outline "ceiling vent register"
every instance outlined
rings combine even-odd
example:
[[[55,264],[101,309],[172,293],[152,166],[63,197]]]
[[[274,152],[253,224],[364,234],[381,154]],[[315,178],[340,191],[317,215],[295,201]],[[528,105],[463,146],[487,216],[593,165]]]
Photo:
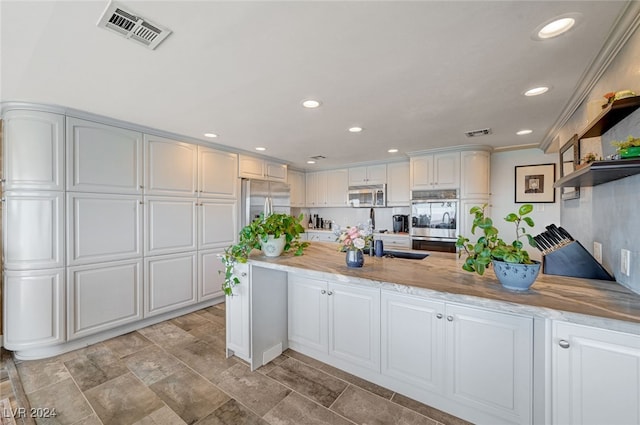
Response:
[[[148,19],[137,16],[133,12],[126,10],[120,5],[112,1],[108,5],[99,20],[97,24],[100,27],[116,33],[126,38],[153,50],[171,33],[171,30],[151,22]]]
[[[475,137],[487,135],[492,134],[492,132],[491,128],[486,128],[484,129],[474,130],[470,131],[466,131],[465,134],[468,137]]]

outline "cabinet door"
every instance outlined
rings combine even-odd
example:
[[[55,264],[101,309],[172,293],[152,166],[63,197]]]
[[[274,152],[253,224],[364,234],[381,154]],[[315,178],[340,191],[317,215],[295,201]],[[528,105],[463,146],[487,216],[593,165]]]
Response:
[[[380,164],[378,165],[372,165],[367,167],[367,184],[375,185],[378,184],[387,184],[387,164]]]
[[[440,393],[444,393],[444,365],[445,346],[444,303],[382,291],[382,373],[396,378],[404,382],[408,382],[420,388]]]
[[[371,370],[380,371],[380,289],[357,287],[329,281],[328,287],[329,313],[329,354],[334,357]]]
[[[142,258],[137,260],[105,263],[97,265],[69,267],[67,278],[67,300],[68,334],[70,340],[93,334],[142,319]]]
[[[197,180],[198,146],[169,139],[145,134],[144,139],[146,158],[145,183],[144,194],[151,195],[186,196],[195,197],[197,190]]]
[[[530,423],[532,413],[532,389],[533,319],[525,317],[451,304],[446,307],[447,348],[446,353],[448,389],[447,395],[454,400],[463,404],[503,418],[514,423]]]
[[[328,341],[327,314],[327,285],[326,281],[303,277],[289,273],[288,278],[288,338],[290,342],[308,347],[323,353],[327,353]]]
[[[434,155],[433,164],[433,171],[434,189],[458,189],[460,182],[460,152],[454,152],[452,153],[443,153]]]
[[[640,411],[638,407],[640,398],[640,336],[607,330],[561,322],[554,322],[554,333],[552,347],[552,364],[553,424],[640,424]]]
[[[213,249],[215,250],[198,251],[198,302],[224,296],[222,285],[224,281],[224,274],[218,271],[224,271],[224,267],[219,256],[223,254],[224,249]]]
[[[418,190],[433,189],[433,155],[426,155],[428,156],[410,157],[410,170],[411,190]]]
[[[145,255],[157,255],[197,250],[196,228],[197,220],[197,199],[193,198],[167,197],[145,197],[145,204],[146,225],[145,232]]]
[[[344,207],[347,205],[348,179],[348,169],[340,169],[338,170],[332,170],[326,173],[326,202],[325,206],[330,207]]]
[[[237,198],[238,179],[236,177],[238,173],[238,159],[236,154],[214,150],[202,146],[198,146],[199,156],[199,196],[222,198]]]
[[[140,196],[130,195],[122,195],[78,193],[68,192],[67,197],[67,265],[76,265],[137,258],[142,256],[142,202]]]
[[[317,177],[318,173],[314,172],[312,173],[307,173],[306,176],[305,192],[306,206],[311,207],[317,206],[318,201],[317,196],[318,188],[317,190],[318,181]]]
[[[67,190],[74,191],[118,193],[142,194],[143,163],[142,136],[141,133],[74,118],[67,118],[66,126],[67,132]]]
[[[322,207],[327,206],[328,192],[328,179],[327,172],[320,172],[316,173],[316,186],[315,184],[316,192],[315,198],[316,200],[316,206]]]
[[[237,206],[237,201],[233,200],[212,200],[200,199],[198,207],[198,249],[223,248],[235,243],[237,235],[237,219],[238,215]]]
[[[461,191],[460,198],[470,198],[489,197],[490,193],[490,156],[489,152],[483,151],[463,151],[461,154],[461,182],[460,187]]]
[[[19,190],[23,189],[64,191],[64,116],[43,112],[17,110],[5,112],[3,120],[3,176],[5,180],[4,190]]]
[[[248,178],[264,179],[264,160],[257,158],[243,155],[239,155],[239,177]]]
[[[287,182],[287,164],[282,164],[270,162],[266,161],[264,165],[265,171],[265,178],[272,181]]]
[[[402,162],[387,164],[387,206],[410,206],[410,168],[408,162]]]
[[[233,289],[233,296],[226,296],[225,306],[226,316],[226,333],[227,357],[234,355],[250,363],[250,338],[251,334],[250,323],[250,265],[246,264],[235,264],[235,273],[240,282]]]
[[[34,348],[61,343],[66,340],[64,329],[64,314],[65,310],[64,301],[64,269],[29,271],[4,271],[3,298],[4,347],[9,350],[18,350]]]
[[[475,238],[471,231],[471,230],[475,216],[469,213],[472,207],[477,206],[481,206],[489,203],[489,198],[480,198],[478,199],[464,199],[459,202],[460,207],[459,218],[460,216],[459,223],[458,234],[463,235],[473,241],[483,233],[481,229],[476,229]],[[485,210],[486,216],[490,216],[491,210],[490,206],[488,204]]]
[[[196,303],[197,297],[197,263],[196,252],[175,254],[165,256],[145,257],[144,291],[144,317],[150,317]]]
[[[6,192],[3,208],[3,263],[5,268],[9,270],[24,270],[64,267],[64,238],[63,227],[64,207],[63,194],[59,192],[42,192]]]
[[[349,180],[349,185],[362,185],[366,183],[367,179],[367,169],[366,165],[361,167],[355,167],[349,168],[348,174]]]
[[[305,174],[300,172],[290,170],[288,173],[288,181],[290,185],[291,191],[290,189],[291,205],[293,207],[305,207],[305,199],[306,193],[305,186]]]

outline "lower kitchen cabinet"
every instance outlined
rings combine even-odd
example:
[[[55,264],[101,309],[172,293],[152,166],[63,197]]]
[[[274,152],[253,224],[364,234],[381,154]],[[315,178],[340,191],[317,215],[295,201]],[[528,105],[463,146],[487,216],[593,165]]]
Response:
[[[587,326],[555,321],[553,325],[552,356],[552,415],[554,424],[640,424],[640,335],[629,334]]]
[[[68,339],[71,340],[93,334],[142,319],[142,258],[135,260],[72,267],[68,269],[67,283],[68,327]]]
[[[297,275],[289,274],[288,281],[288,308],[289,340],[290,347],[305,353],[313,352],[326,355],[331,359],[351,364],[363,368],[380,371],[380,289],[312,279]]]
[[[251,348],[250,343],[251,334],[250,313],[250,273],[251,267],[247,264],[241,264],[239,263],[235,265],[235,274],[240,282],[234,287],[232,296],[226,296],[225,310],[226,312],[226,336],[227,356],[234,355],[250,363],[250,352]]]
[[[203,301],[223,296],[222,284],[224,281],[224,273],[219,273],[219,271],[224,271],[224,267],[219,256],[224,253],[224,249],[214,249],[216,250],[198,251],[198,301]]]
[[[60,269],[25,271],[4,271],[3,294],[4,301],[3,308],[3,344],[6,349],[16,351],[57,344],[65,341],[64,318],[65,307],[64,292],[64,269]]]
[[[197,275],[197,252],[192,252],[151,257],[145,257],[144,284],[144,317],[149,317],[181,308],[195,303],[197,299],[196,279]]]
[[[422,401],[462,417],[470,417],[465,411],[480,411],[487,415],[484,420],[503,421],[510,423],[530,423],[532,415],[532,386],[533,322],[531,318],[389,292],[382,290],[382,373],[395,379],[396,388],[401,391],[410,386],[409,392]],[[430,397],[432,393],[445,398],[442,407]]]

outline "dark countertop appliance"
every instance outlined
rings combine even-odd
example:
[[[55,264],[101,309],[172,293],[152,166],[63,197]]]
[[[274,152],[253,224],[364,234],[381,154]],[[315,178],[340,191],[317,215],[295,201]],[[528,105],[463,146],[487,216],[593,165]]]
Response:
[[[409,231],[409,215],[408,215],[396,214],[398,215],[393,215],[393,232],[396,233],[402,232],[404,233],[408,233]]]

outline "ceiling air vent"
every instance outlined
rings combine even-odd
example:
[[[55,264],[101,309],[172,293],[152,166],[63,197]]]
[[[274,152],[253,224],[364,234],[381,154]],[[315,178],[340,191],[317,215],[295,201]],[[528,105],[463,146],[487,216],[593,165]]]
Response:
[[[317,155],[315,156],[309,157],[315,160],[319,160],[326,159],[326,157],[322,155]]]
[[[466,131],[465,134],[468,137],[475,137],[487,135],[491,134],[492,132],[491,128],[484,128],[486,129],[482,129],[470,131]]]
[[[139,44],[143,45],[151,49],[155,49],[172,31],[149,21],[148,19],[137,16],[134,12],[125,9],[117,3],[112,1],[108,5],[97,24],[98,26],[116,33]]]

